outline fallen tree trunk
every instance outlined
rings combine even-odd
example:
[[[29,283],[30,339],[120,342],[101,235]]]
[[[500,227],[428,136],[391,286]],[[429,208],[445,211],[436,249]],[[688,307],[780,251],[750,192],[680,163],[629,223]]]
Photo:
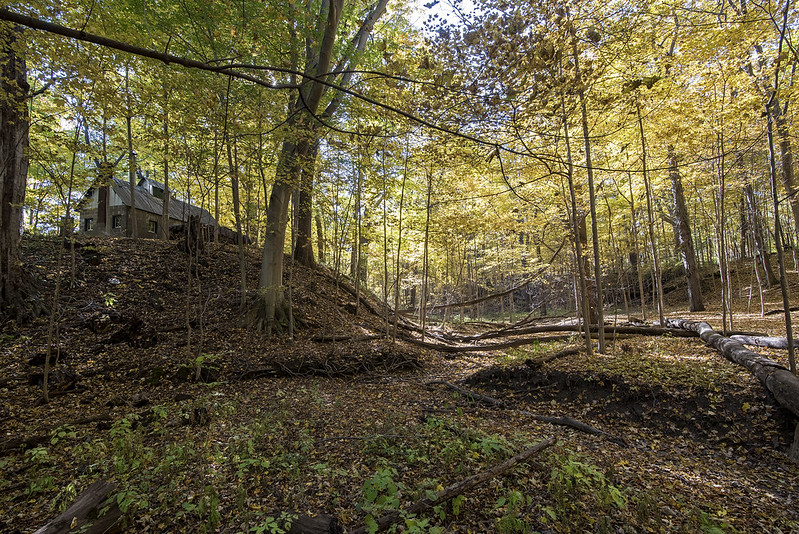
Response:
[[[35,534],[65,534],[69,532],[80,532],[84,534],[101,534],[121,532],[121,511],[113,499],[104,513],[99,515],[110,494],[117,488],[113,483],[102,480],[98,480],[89,486],[77,499],[73,504],[57,517],[36,531]]]
[[[787,338],[764,336],[738,335],[729,335],[730,339],[738,341],[745,345],[779,349],[788,349],[788,342]],[[794,346],[799,346],[799,339],[794,339]]]
[[[434,497],[422,499],[406,509],[402,515],[399,511],[390,513],[375,519],[377,526],[377,532],[382,531],[401,520],[403,516],[419,513],[432,508],[494,478],[555,443],[555,438],[549,438],[536,445],[527,449],[492,468],[472,476],[460,482],[454,484],[436,493]],[[350,531],[350,534],[364,534],[368,531],[365,525]]]
[[[399,339],[412,344],[433,350],[450,353],[490,351],[512,348],[539,343],[564,340],[571,336],[560,336],[530,337],[482,345],[459,345],[440,343],[425,342],[409,336],[403,336]],[[628,329],[638,327],[626,327],[624,331],[609,328],[605,330],[606,337],[619,337],[627,335],[672,335],[676,337],[696,337],[696,333],[675,329],[644,329],[650,332],[632,331]],[[538,327],[539,328],[548,328],[540,332],[580,332],[579,327],[559,327],[559,329],[552,329],[548,327]],[[591,337],[596,338],[597,330],[591,330]],[[658,330],[657,334],[651,331]]]
[[[302,516],[293,519],[287,534],[340,534],[344,531],[339,524],[336,517],[324,514],[320,514],[314,517]]]
[[[765,316],[780,314],[784,313],[786,311],[783,309],[778,309],[774,310],[770,310],[764,313]],[[790,307],[788,311],[793,312],[799,311],[799,307]]]
[[[779,363],[764,357],[745,348],[741,342],[721,335],[716,332],[705,322],[696,322],[680,319],[670,320],[666,321],[670,326],[691,330],[699,334],[701,339],[721,352],[727,359],[745,367],[753,374],[774,397],[778,404],[791,412],[794,416],[799,417],[799,379]]]
[[[471,336],[457,336],[451,334],[447,336],[456,341],[465,342],[472,342],[487,339],[502,337],[509,337],[532,334],[558,332],[584,332],[584,327],[577,324],[557,324],[555,325],[542,325],[513,329],[504,329]],[[605,325],[605,331],[620,334],[626,334],[652,336],[670,335],[676,337],[696,337],[697,333],[677,328],[668,328],[649,326],[615,326]],[[598,331],[597,325],[593,324],[588,326],[592,333]]]

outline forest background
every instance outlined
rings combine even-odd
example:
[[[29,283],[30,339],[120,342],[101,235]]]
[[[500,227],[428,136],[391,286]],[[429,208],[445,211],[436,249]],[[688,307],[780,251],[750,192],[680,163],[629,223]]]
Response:
[[[650,2],[558,5],[478,3],[472,10],[380,2],[374,5],[326,1],[319,3],[155,4],[132,2],[67,6],[45,2],[7,10],[54,27],[41,31],[5,26],[6,45],[24,57],[27,66],[30,149],[23,222],[26,233],[53,232],[89,188],[112,175],[136,180],[142,174],[167,184],[183,198],[210,210],[221,223],[240,229],[264,249],[257,325],[269,329],[285,320],[281,253],[296,250],[292,259],[311,266],[317,260],[349,273],[399,308],[415,308],[425,318],[424,305],[467,301],[515,287],[546,265],[549,276],[522,303],[509,296],[493,314],[546,305],[542,295],[556,285],[555,307],[574,308],[583,293],[593,298],[583,304],[595,310],[597,278],[617,287],[601,300],[626,306],[642,294],[662,310],[662,270],[684,266],[693,310],[704,306],[696,276],[702,268],[716,269],[724,280],[731,259],[753,255],[762,258],[782,243],[796,244],[799,215],[793,166],[791,106],[796,55],[792,39],[794,12],[791,4]],[[772,126],[779,190],[772,195],[768,125]],[[762,260],[757,274],[766,286],[777,282],[772,268]],[[80,29],[79,39],[57,36],[64,28]],[[726,313],[730,287],[721,293]]]

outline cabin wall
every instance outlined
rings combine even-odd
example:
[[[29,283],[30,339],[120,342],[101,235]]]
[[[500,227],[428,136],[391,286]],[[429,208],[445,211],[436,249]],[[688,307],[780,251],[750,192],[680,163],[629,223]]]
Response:
[[[84,235],[107,235],[117,237],[131,237],[132,235],[129,229],[128,215],[130,208],[119,203],[115,205],[114,200],[115,196],[112,192],[110,205],[106,209],[107,223],[103,222],[97,201],[94,202],[94,208],[89,202],[80,213],[80,224],[78,232]],[[156,239],[160,237],[161,224],[162,220],[160,214],[158,215],[136,209],[136,224],[138,237]],[[183,223],[176,219],[170,218],[170,225]],[[91,229],[87,229],[87,219],[92,219]]]

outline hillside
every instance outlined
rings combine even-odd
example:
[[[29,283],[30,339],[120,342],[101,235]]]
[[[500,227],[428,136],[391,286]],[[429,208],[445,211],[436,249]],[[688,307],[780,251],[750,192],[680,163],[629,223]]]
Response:
[[[262,337],[246,329],[238,305],[239,269],[235,247],[209,245],[192,268],[176,243],[99,239],[81,241],[76,246],[74,287],[70,287],[70,255],[65,251],[49,403],[41,403],[41,372],[47,353],[48,317],[24,326],[5,324],[0,343],[0,532],[31,532],[53,518],[95,480],[110,480],[128,532],[278,532],[281,513],[330,514],[349,529],[496,465],[534,443],[556,436],[558,443],[482,486],[428,512],[402,516],[405,532],[799,532],[799,511],[795,503],[799,468],[787,460],[795,422],[765,394],[758,381],[695,338],[619,337],[607,355],[575,353],[536,365],[534,361],[572,345],[574,336],[503,351],[443,353],[381,336],[387,329],[376,302],[358,303],[345,282],[336,283],[332,271],[297,268],[290,275],[298,329],[296,339]],[[32,238],[24,242],[25,267],[40,279],[42,295],[52,300],[56,273],[57,242]],[[739,328],[784,336],[778,316],[759,317],[759,313],[736,316]],[[444,381],[503,401],[503,409],[476,402],[441,385]],[[571,417],[604,433],[596,436],[530,416]],[[253,249],[248,257],[249,288],[257,284],[259,254]],[[746,289],[740,288],[736,310],[746,310]],[[720,324],[712,311],[692,317]],[[775,360],[786,360],[781,351],[761,350]],[[777,308],[778,292],[769,292],[770,308]],[[673,295],[674,316],[686,317]]]

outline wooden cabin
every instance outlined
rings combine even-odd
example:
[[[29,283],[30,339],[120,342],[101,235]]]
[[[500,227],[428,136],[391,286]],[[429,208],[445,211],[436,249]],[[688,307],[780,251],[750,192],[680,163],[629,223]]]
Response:
[[[90,188],[84,195],[77,208],[80,213],[79,233],[89,235],[132,236],[131,227],[131,195],[129,182],[110,177],[110,184]],[[162,224],[163,200],[166,193],[164,185],[143,176],[134,188],[137,236],[147,238],[159,238],[163,236]],[[201,223],[207,227],[213,227],[218,224],[207,210],[179,200],[169,191],[170,196],[168,204],[169,226],[180,225],[188,221],[190,216],[198,217]]]

